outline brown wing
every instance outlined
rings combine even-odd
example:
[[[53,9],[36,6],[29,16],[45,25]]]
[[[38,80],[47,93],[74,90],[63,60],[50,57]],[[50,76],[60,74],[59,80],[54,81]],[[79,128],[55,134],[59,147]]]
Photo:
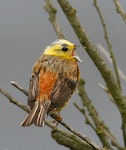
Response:
[[[64,78],[59,79],[56,83],[54,89],[51,94],[51,103],[56,107],[60,107],[65,104],[63,103],[68,100],[69,100],[69,99],[73,93],[76,87],[77,82],[74,82],[73,80],[66,78],[62,77]]]
[[[31,101],[35,101],[36,97],[38,94],[38,75],[36,75],[32,74],[30,79],[29,88],[29,93],[28,100]]]
[[[34,66],[32,72],[29,84],[29,91],[28,100],[28,104],[32,110],[33,106],[34,108],[34,103],[39,92],[39,87],[38,89],[39,85],[39,75],[41,66],[41,62],[39,60]]]
[[[52,112],[56,110],[57,109],[59,110],[63,108],[68,102],[71,96],[75,90],[76,88],[77,83],[78,79],[76,78],[77,80],[76,81],[72,81],[74,80],[67,78],[63,77],[59,79],[58,79],[56,83],[55,84],[53,91],[52,91],[50,99],[51,99],[51,104],[48,110],[48,115],[52,110]]]

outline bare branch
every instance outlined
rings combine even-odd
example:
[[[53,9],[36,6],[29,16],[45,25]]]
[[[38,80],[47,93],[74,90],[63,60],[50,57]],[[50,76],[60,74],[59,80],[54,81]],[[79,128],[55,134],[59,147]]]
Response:
[[[24,88],[14,81],[10,81],[11,84],[23,93],[27,96],[28,96],[28,93]]]
[[[106,51],[105,49],[101,44],[97,44],[97,46],[100,51],[101,53],[102,51],[102,54],[106,57],[108,61],[112,64],[112,61],[108,52],[107,53],[107,49]],[[122,70],[121,70],[119,66],[117,66],[119,72],[120,78],[124,80],[126,83],[126,76]]]
[[[107,87],[106,87],[101,83],[99,83],[99,85],[107,94],[112,102],[115,103],[114,99],[109,91]]]
[[[52,24],[54,29],[58,36],[58,38],[64,38],[65,39],[64,35],[59,25],[57,20],[56,19],[56,15],[57,11],[55,7],[54,9],[54,7],[51,3],[50,0],[45,0],[46,2],[46,6],[44,7],[45,9],[48,13],[50,17],[49,19]]]
[[[126,13],[124,11],[122,6],[118,0],[113,0],[114,4],[115,4],[117,13],[119,13],[126,24]]]
[[[86,120],[86,123],[91,126],[92,129],[96,132],[97,132],[97,129],[96,128],[91,121],[88,116],[88,114],[87,116],[84,108],[80,108],[75,102],[74,105],[84,116]]]
[[[117,81],[118,84],[120,89],[121,89],[121,84],[119,75],[116,61],[113,51],[111,42],[110,41],[107,29],[106,24],[102,15],[102,13],[98,4],[97,0],[94,0],[94,5],[96,9],[100,19],[103,29],[105,35],[104,36],[105,39],[108,46],[109,52],[110,52],[110,56],[112,60],[115,73]]]
[[[0,89],[0,93],[2,93],[6,98],[10,100],[10,102],[14,104],[22,109],[28,113],[30,112],[30,108],[29,110],[28,106],[24,105],[18,101],[8,93],[4,90],[1,88]]]

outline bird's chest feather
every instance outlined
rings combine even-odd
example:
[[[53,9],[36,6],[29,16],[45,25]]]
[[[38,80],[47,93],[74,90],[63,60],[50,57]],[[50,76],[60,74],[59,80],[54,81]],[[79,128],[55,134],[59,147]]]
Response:
[[[47,72],[52,72],[56,73],[58,77],[63,76],[68,77],[72,79],[78,78],[79,72],[78,66],[76,62],[73,62],[71,61],[58,58],[48,57],[50,58],[46,59],[47,60],[43,62],[42,65],[44,73]]]

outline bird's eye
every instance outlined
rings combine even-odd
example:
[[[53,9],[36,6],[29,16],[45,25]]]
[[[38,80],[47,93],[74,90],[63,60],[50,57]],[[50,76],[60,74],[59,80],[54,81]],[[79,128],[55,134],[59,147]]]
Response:
[[[63,47],[62,50],[63,51],[65,52],[69,50],[68,49],[67,47]]]

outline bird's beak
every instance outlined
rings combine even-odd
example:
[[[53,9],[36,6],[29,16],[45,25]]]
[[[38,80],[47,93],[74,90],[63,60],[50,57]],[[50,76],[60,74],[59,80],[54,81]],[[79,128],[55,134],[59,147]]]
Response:
[[[82,63],[83,62],[80,57],[76,54],[73,56],[77,61]]]
[[[72,54],[72,55],[77,61],[82,63],[83,62],[79,56],[78,54],[77,56],[77,52],[76,54],[75,50],[77,46],[75,45],[74,44],[74,48]]]

